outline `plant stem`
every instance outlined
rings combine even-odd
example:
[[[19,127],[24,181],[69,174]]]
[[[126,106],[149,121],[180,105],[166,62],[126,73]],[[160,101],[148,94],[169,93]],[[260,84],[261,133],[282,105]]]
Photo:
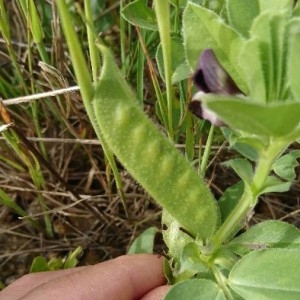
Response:
[[[171,54],[171,50],[170,27],[170,14],[169,1],[165,0],[154,0],[155,10],[159,31],[163,55],[164,65],[164,69],[166,89],[167,100],[168,122],[168,134],[170,139],[174,141],[173,117],[173,104],[172,81],[171,77],[172,75]]]
[[[72,22],[70,14],[68,13],[68,9],[67,5],[65,1],[56,1],[56,5],[57,5],[60,16],[60,20],[66,37],[73,66],[75,74],[79,87],[80,85],[80,90],[88,115],[92,116],[91,108],[90,104],[93,98],[94,93],[94,89],[92,85],[92,79],[89,71],[86,64],[80,44],[79,40]]]
[[[120,0],[120,43],[121,61],[121,69],[124,76],[126,73],[126,22],[121,13],[121,12],[123,8],[123,0]]]
[[[145,30],[141,28],[140,31],[140,36],[142,39],[139,44],[138,42],[137,51],[137,96],[139,104],[140,104],[142,108],[144,103],[143,101],[144,95],[144,76],[145,60],[145,56],[142,48],[141,43],[144,43],[146,35],[146,31]]]
[[[249,210],[254,207],[257,202],[259,194],[260,194],[271,169],[274,161],[278,156],[288,145],[286,141],[283,141],[270,139],[269,145],[265,150],[261,152],[253,178],[250,184],[245,183],[244,192],[238,203],[234,208],[230,214],[214,236],[212,241],[213,251],[212,253],[214,253],[219,249],[223,242],[227,240],[233,232],[235,230],[239,227],[242,221],[246,216]]]
[[[233,300],[234,299],[229,289],[226,284],[224,276],[214,264],[211,264],[210,267],[216,279],[218,284],[223,291],[226,297],[226,299],[231,300]]]
[[[91,5],[91,1],[87,0],[85,0],[84,3],[84,8],[87,24],[86,29],[87,27],[88,47],[90,56],[92,72],[92,76],[93,82],[96,82],[98,75],[98,74],[100,67],[100,58],[99,51],[96,46],[95,42],[96,38],[95,30],[93,20],[93,15]]]
[[[253,195],[248,185],[245,185],[244,193],[237,204],[226,219],[225,221],[216,233],[213,238],[212,242],[213,250],[212,254],[216,252],[220,247],[223,243],[230,235],[240,224],[245,217],[248,212],[250,208],[252,203],[254,202]]]
[[[213,141],[214,129],[214,125],[211,125],[209,133],[205,147],[201,162],[200,171],[200,172],[204,177],[206,170],[210,153],[211,149],[211,146]]]
[[[285,141],[281,141],[275,140],[270,139],[269,147],[262,154],[261,152],[260,158],[258,162],[256,170],[252,180],[251,187],[252,190],[254,194],[259,194],[264,183],[269,173],[273,163],[276,158],[288,145],[289,144]]]
[[[85,108],[95,131],[100,142],[105,155],[114,173],[118,189],[119,189],[123,204],[126,215],[128,218],[128,210],[126,205],[125,196],[122,190],[122,183],[115,160],[113,155],[102,136],[101,131],[96,121],[95,115],[93,109],[92,102],[94,94],[94,88],[92,84],[92,79],[86,64],[79,40],[72,23],[71,17],[68,11],[68,8],[65,1],[57,1],[56,3],[60,17],[70,53],[71,59],[78,84],[80,86],[80,90]],[[96,64],[94,67],[96,68]]]
[[[137,26],[136,30],[139,37],[139,41],[145,57],[149,70],[153,86],[158,103],[164,125],[167,127],[168,122],[166,118],[167,116],[167,108],[165,104],[159,82],[158,81],[155,70],[153,64],[149,55],[140,30]]]

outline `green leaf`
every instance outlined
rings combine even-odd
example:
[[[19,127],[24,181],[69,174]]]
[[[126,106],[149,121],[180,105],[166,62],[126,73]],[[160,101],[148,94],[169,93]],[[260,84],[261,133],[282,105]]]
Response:
[[[191,165],[159,131],[141,109],[134,95],[124,79],[108,49],[99,45],[103,58],[103,65],[100,80],[96,88],[95,96],[92,103],[97,124],[101,131],[105,140],[110,148],[125,167],[132,175],[167,212],[171,215],[187,230],[196,237],[203,238],[210,238],[215,231],[219,221],[219,214],[216,202],[202,178],[195,172]]]
[[[299,267],[300,263],[300,249],[266,249],[268,250],[255,251],[250,253],[242,258],[232,269],[229,276],[228,284],[232,289],[246,300],[260,299],[261,300],[283,300],[281,299],[295,300],[300,299],[300,271]]]
[[[287,61],[288,73],[287,71],[288,80],[293,96],[295,100],[300,102],[300,85],[299,78],[300,62],[299,58],[300,50],[300,17],[292,19],[289,25],[289,29],[288,46],[289,48],[287,57]]]
[[[28,216],[28,213],[19,206],[4,190],[0,189],[0,204],[7,207],[11,209],[18,214],[23,217],[26,216]]]
[[[246,136],[244,132],[242,136],[241,136],[229,128],[227,127],[222,127],[221,130],[223,134],[228,141],[231,147],[237,151],[244,157],[250,160],[251,161],[257,161],[260,150],[264,149],[266,143],[263,143],[259,137],[251,135]]]
[[[43,41],[44,35],[43,29],[39,15],[35,4],[33,0],[20,0],[19,2],[21,6],[24,15],[28,20],[30,29],[35,43],[40,43]]]
[[[191,76],[191,70],[190,66],[185,62],[187,61],[183,61],[181,64],[177,65],[177,66],[174,71],[172,77],[172,84],[174,84],[186,79]]]
[[[257,102],[261,102],[261,103],[284,100],[286,89],[285,71],[286,69],[285,65],[286,47],[286,29],[290,15],[288,11],[284,10],[279,10],[277,11],[269,11],[266,13],[259,15],[254,21],[250,31],[250,38],[242,47],[239,56],[240,67],[243,71],[243,75],[246,79],[249,85],[250,91],[250,97]]]
[[[82,254],[83,250],[81,246],[78,246],[78,247],[69,253],[63,266],[64,269],[73,268],[77,266],[78,262],[78,256],[80,256]]]
[[[192,71],[190,67],[188,65],[186,61],[185,54],[185,52],[182,40],[178,37],[175,37],[171,38],[171,49],[172,51],[171,56],[172,68],[174,71],[172,75],[172,83],[174,84],[187,78],[191,76]],[[162,79],[164,79],[164,67],[162,49],[160,44],[157,49],[156,59],[159,71]]]
[[[205,5],[207,2],[207,1],[208,0],[188,0],[190,1],[186,0],[170,0],[171,3],[175,6],[179,5],[181,8],[182,6],[182,8],[186,6],[188,2],[190,2],[201,5]],[[215,3],[221,1],[219,0],[215,1],[217,0],[211,1],[212,0],[208,1],[208,2],[214,2],[212,5],[219,5]]]
[[[244,36],[248,37],[251,26],[254,19],[259,13],[259,1],[257,0],[227,0],[227,8],[229,20],[231,25]]]
[[[63,258],[59,257],[53,257],[49,260],[48,265],[51,271],[59,270],[64,269],[64,265]]]
[[[154,11],[149,8],[147,4],[148,1],[144,0],[137,0],[132,2],[123,8],[121,12],[122,16],[130,23],[136,26],[147,29],[157,31],[158,29],[156,18]]]
[[[190,242],[183,249],[180,261],[180,268],[179,273],[176,275],[179,276],[181,280],[184,278],[190,278],[196,274],[199,273],[206,273],[210,272],[208,266],[204,264],[200,257],[201,252],[200,254],[199,246],[194,242]]]
[[[219,205],[221,214],[221,218],[222,222],[223,223],[237,204],[243,193],[244,189],[244,183],[241,181],[227,188],[222,196],[219,200]]]
[[[186,124],[183,120],[182,122],[182,107],[180,101],[179,103],[179,99],[174,99],[172,107],[172,114],[173,128],[180,129],[181,132],[185,132],[184,131]],[[156,116],[163,125],[164,123],[164,118],[161,109],[161,107],[158,101],[156,101],[155,104],[155,112]],[[167,104],[166,101],[166,93],[163,93],[162,96],[164,102],[165,100],[165,104]],[[180,132],[176,133],[179,134],[180,134]]]
[[[1,34],[6,41],[6,42],[10,41],[10,31],[8,18],[7,14],[7,10],[4,6],[4,0],[0,0],[0,30]]]
[[[259,194],[263,194],[267,193],[276,192],[280,193],[288,191],[290,189],[291,183],[289,182],[285,182],[274,176],[268,176],[262,188],[259,192]]]
[[[300,150],[294,150],[292,151],[291,151],[287,154],[282,156],[278,159],[277,159],[273,165],[273,171],[279,176],[283,179],[290,181],[291,181],[295,180],[296,176],[295,168],[299,165],[297,159],[300,158]]]
[[[191,300],[189,299],[198,300],[226,300],[223,292],[218,285],[213,282],[209,280],[201,279],[189,279],[191,280],[186,280],[179,283],[173,286],[169,291],[163,300],[184,300],[182,299]]]
[[[34,273],[39,272],[50,271],[51,269],[49,268],[47,260],[43,257],[42,256],[38,256],[34,258],[30,267],[30,269],[29,273]]]
[[[130,247],[127,253],[128,254],[147,253],[151,254],[153,253],[153,249],[155,236],[158,230],[156,227],[150,227],[142,232],[133,242]]]
[[[300,102],[278,102],[265,105],[248,101],[245,97],[245,99],[235,97],[211,95],[207,94],[202,97],[204,105],[216,113],[218,117],[233,129],[240,131],[244,131],[251,134],[273,137],[278,137],[287,138],[291,134],[300,135],[300,129],[299,122]]]
[[[241,72],[238,60],[238,55],[243,43],[242,37],[232,28],[225,23],[221,17],[212,11],[192,3],[188,3],[183,16],[183,30],[184,40],[188,62],[193,69],[195,68],[202,51],[208,48],[212,48],[219,61],[229,74],[240,89],[246,93],[248,89]]]
[[[291,248],[300,249],[300,232],[297,228],[290,224],[281,221],[273,220],[268,220],[270,221],[265,221],[253,226],[244,233],[232,240],[228,245],[232,251],[239,255],[243,256],[251,251],[268,248]]]
[[[244,43],[241,47],[240,52],[238,58],[240,65],[241,71],[249,87],[249,97],[255,100],[256,102],[265,103],[267,98],[267,89],[265,75],[263,68],[263,66],[260,55],[259,43],[256,38],[251,38],[244,42]]]
[[[264,137],[251,135],[251,134],[247,135],[244,131],[242,135],[237,137],[234,144],[233,143],[232,148],[236,150],[245,157],[251,161],[255,162],[258,160],[259,154],[264,148],[267,143],[263,140],[267,139]]]
[[[187,2],[187,0],[169,0],[171,4],[173,4],[175,6],[180,5],[178,6],[182,8],[186,6]]]
[[[162,214],[162,221],[163,227],[162,225],[163,230],[162,230],[164,242],[165,242],[168,248],[168,252],[171,256],[173,260],[174,258],[175,263],[179,263],[184,247],[189,243],[193,241],[193,239],[187,234],[181,230],[181,226],[179,222],[166,211],[164,210]]]
[[[300,2],[297,2],[297,3],[294,9],[293,13],[293,17],[300,17]]]
[[[261,13],[269,12],[278,13],[278,11],[281,11],[286,10],[291,11],[293,7],[294,3],[294,1],[292,0],[275,0],[271,1],[265,0],[259,0],[260,10]]]
[[[181,247],[180,260],[176,259],[171,254],[171,258],[168,262],[168,266],[169,272],[167,269],[167,276],[170,277],[168,273],[172,274],[172,278],[170,282],[174,284],[175,283],[185,280],[190,279],[196,276],[203,279],[213,279],[214,277],[206,262],[201,259],[201,253],[200,251],[201,245],[199,245],[195,242],[190,242],[185,245],[183,249]],[[178,254],[180,249],[177,249]]]
[[[241,179],[245,182],[249,184],[251,182],[253,175],[253,170],[252,166],[248,160],[241,158],[235,158],[237,159],[232,159],[227,161],[223,163],[224,165],[232,168]]]

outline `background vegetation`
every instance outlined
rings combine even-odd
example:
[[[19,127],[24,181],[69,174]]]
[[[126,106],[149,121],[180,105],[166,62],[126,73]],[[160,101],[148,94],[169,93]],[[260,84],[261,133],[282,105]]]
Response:
[[[2,100],[0,111],[1,116],[0,167],[0,280],[6,285],[28,271],[33,259],[40,255],[52,261],[51,269],[59,268],[69,252],[80,246],[83,250],[79,259],[79,265],[96,263],[125,253],[133,240],[141,231],[151,226],[160,227],[160,209],[117,162],[121,181],[116,180],[84,110],[74,77],[54,1],[0,0],[0,96]],[[124,19],[120,13],[124,5],[132,1],[90,1],[95,28],[94,35],[111,49],[124,75],[137,92],[137,96],[147,113],[157,124],[162,132],[167,132],[161,115],[157,114],[158,96],[164,97],[165,90],[159,90],[163,84],[156,61],[159,37],[157,32],[133,26]],[[220,132],[215,132],[207,163],[199,163],[209,132],[209,124],[191,118],[187,111],[186,104],[191,98],[191,81],[187,80],[184,84],[174,86],[174,93],[178,99],[178,105],[174,109],[175,143],[205,176],[207,182],[218,199],[224,190],[238,180],[221,162],[236,155],[224,141]],[[284,219],[297,226],[299,214],[299,177],[289,193],[280,195],[284,200],[275,194],[263,196],[251,222],[257,222],[263,219]],[[83,48],[88,49],[86,17],[83,11],[83,1],[68,1],[73,15],[73,20]],[[181,27],[181,8],[173,0],[171,25],[174,33],[180,39]],[[164,253],[164,247],[158,234],[155,250],[160,253]],[[85,58],[89,63],[93,58],[90,52]],[[29,11],[28,3],[36,3]],[[91,68],[92,75],[97,77],[97,72]]]

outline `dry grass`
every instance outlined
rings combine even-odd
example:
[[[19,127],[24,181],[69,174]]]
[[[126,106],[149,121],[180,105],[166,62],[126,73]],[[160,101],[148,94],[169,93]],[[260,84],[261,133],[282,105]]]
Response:
[[[0,280],[7,284],[28,271],[33,258],[41,254],[47,258],[64,256],[79,245],[85,250],[79,264],[91,264],[124,254],[132,241],[143,229],[151,225],[159,226],[160,211],[145,192],[137,186],[127,173],[120,168],[124,185],[124,193],[129,216],[127,217],[110,169],[106,162],[100,145],[88,120],[78,91],[67,92],[46,98],[42,93],[74,86],[73,75],[70,69],[68,56],[62,39],[57,20],[53,19],[53,38],[47,46],[52,61],[51,66],[39,63],[37,48],[28,49],[27,34],[16,0],[5,4],[12,24],[13,47],[31,98],[26,97],[26,92],[18,85],[14,86],[14,72],[4,40],[0,40],[0,80],[7,83],[10,88],[2,96],[6,111],[14,125],[8,131],[26,137],[26,145],[22,139],[19,143],[24,148],[23,157],[14,152],[9,143],[2,137],[0,141],[0,186],[16,203],[33,217],[44,229],[44,219],[38,197],[42,196],[47,207],[46,212],[50,218],[55,237],[49,238],[43,229],[35,230],[26,218],[20,219],[18,215],[5,206],[0,206]],[[32,159],[34,149],[39,152],[38,158],[42,173],[46,183],[43,189],[37,188],[33,181],[23,160]],[[115,16],[118,8],[115,4],[108,4],[103,14],[112,12]],[[108,28],[103,37],[118,39],[117,32]],[[32,110],[37,111],[37,118],[41,133],[39,137],[33,118]],[[44,163],[41,157],[45,158],[49,165]]]

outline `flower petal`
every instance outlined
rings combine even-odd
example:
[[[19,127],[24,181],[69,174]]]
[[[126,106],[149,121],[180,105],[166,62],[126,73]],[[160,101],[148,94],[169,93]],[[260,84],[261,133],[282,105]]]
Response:
[[[218,127],[220,127],[225,125],[218,117],[215,113],[204,106],[201,100],[201,97],[204,93],[200,91],[201,92],[196,93],[193,98],[189,105],[189,110],[199,118],[201,118],[210,121],[210,123]]]
[[[197,65],[195,73],[193,78],[195,86],[202,91],[207,93],[226,94],[238,94],[242,93],[236,85],[230,76],[220,64],[217,59],[212,49],[205,49],[202,53]]]

